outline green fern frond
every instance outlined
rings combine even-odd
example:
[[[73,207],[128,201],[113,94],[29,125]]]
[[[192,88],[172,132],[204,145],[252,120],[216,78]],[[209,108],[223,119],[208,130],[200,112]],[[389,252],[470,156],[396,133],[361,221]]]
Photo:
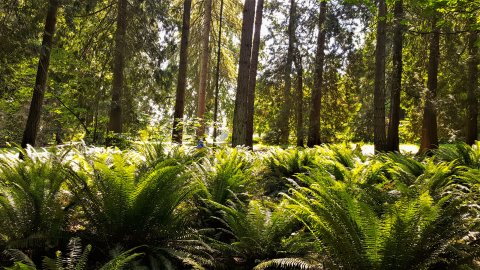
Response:
[[[11,260],[15,262],[24,264],[25,266],[34,267],[35,267],[35,265],[33,261],[24,253],[20,250],[16,249],[8,249],[3,252],[5,256],[9,257]]]
[[[302,258],[282,258],[276,259],[269,260],[262,262],[254,267],[253,270],[264,270],[272,268],[279,269],[289,269],[312,270],[317,270],[324,269],[318,263],[306,260]]]
[[[123,269],[130,263],[144,255],[143,253],[138,253],[134,252],[139,248],[137,247],[132,249],[131,249],[124,252],[116,256],[108,262],[102,266],[99,270],[118,270]]]

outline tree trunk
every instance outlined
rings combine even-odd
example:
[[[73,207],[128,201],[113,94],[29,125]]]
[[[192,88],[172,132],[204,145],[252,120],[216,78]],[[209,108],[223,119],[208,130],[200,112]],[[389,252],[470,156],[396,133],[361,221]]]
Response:
[[[246,135],[247,113],[247,105],[249,81],[250,67],[251,63],[252,41],[253,30],[255,10],[255,0],[246,0],[244,5],[240,53],[240,57],[237,86],[233,124],[232,145],[234,147],[240,145],[246,145]]]
[[[296,61],[297,76],[296,95],[296,125],[297,147],[304,147],[304,131],[303,124],[304,126],[303,119],[303,69],[301,56],[299,52],[297,52]]]
[[[438,144],[436,110],[435,106],[438,80],[438,73],[440,53],[440,33],[437,27],[437,19],[435,16],[432,22],[432,32],[430,42],[430,48],[428,70],[428,74],[427,93],[425,98],[425,102],[423,115],[422,132],[420,148],[419,153],[423,154],[431,150],[438,148]]]
[[[392,85],[391,92],[390,115],[390,120],[388,128],[387,144],[386,151],[399,151],[399,133],[400,111],[400,101],[402,84],[403,62],[402,56],[403,46],[403,24],[402,22],[404,17],[403,4],[403,0],[396,0],[394,8],[394,22],[395,26],[393,40],[393,64]]]
[[[118,0],[117,15],[117,22],[116,20],[117,28],[115,34],[115,43],[113,65],[113,78],[112,97],[110,110],[109,131],[117,134],[122,133],[122,99],[124,83],[124,77],[125,55],[126,49],[127,11],[128,0]]]
[[[188,48],[190,27],[191,9],[192,0],[185,0],[184,3],[182,29],[180,49],[179,70],[177,82],[176,96],[174,112],[174,116],[172,136],[172,141],[181,144],[183,135],[183,124],[184,108],[186,85],[187,76],[188,60]]]
[[[215,87],[214,106],[214,119],[213,140],[214,146],[215,146],[217,134],[218,118],[219,89],[220,73],[221,51],[221,38],[222,36],[223,18],[224,0],[221,0],[220,11],[218,39],[217,48],[217,53],[216,74],[216,83]]]
[[[377,26],[377,32],[376,55],[375,53],[376,61],[375,75],[374,98],[374,146],[376,152],[385,150],[386,144],[385,106],[385,68],[386,46],[386,21],[387,11],[386,0],[379,0]]]
[[[197,117],[200,122],[197,131],[197,138],[203,138],[205,133],[205,126],[204,117],[206,109],[206,93],[208,74],[208,65],[210,52],[209,41],[210,31],[211,27],[212,5],[212,0],[205,0],[204,5],[204,17],[202,34],[203,36],[202,45],[202,49],[200,61],[199,88],[198,94],[197,113]]]
[[[279,143],[282,145],[288,145],[289,133],[289,124],[291,108],[291,78],[293,58],[294,49],[295,33],[296,9],[296,5],[295,0],[291,0],[290,3],[289,21],[288,30],[288,46],[287,59],[284,76],[285,76],[285,82],[283,96],[283,103],[281,108],[280,113],[278,124],[279,136]]]
[[[246,146],[253,148],[254,113],[255,93],[256,81],[258,65],[258,61],[260,44],[260,38],[262,23],[263,10],[264,4],[264,0],[258,0],[256,9],[255,22],[255,27],[253,41],[251,59],[251,65],[250,70],[248,91],[247,106],[247,113],[246,136]]]
[[[315,67],[314,86],[312,90],[311,105],[310,111],[308,139],[307,145],[310,147],[321,144],[320,128],[321,108],[322,94],[325,52],[326,33],[325,26],[327,7],[327,2],[323,0],[320,4],[320,10],[318,24],[319,29],[319,33],[317,39],[317,47],[315,63]]]
[[[36,139],[39,127],[42,110],[44,96],[48,78],[48,73],[53,37],[54,37],[57,18],[57,13],[59,6],[58,0],[50,0],[45,25],[43,37],[36,77],[35,84],[26,125],[23,135],[21,146],[26,149],[27,145],[35,146]]]
[[[470,145],[474,144],[478,137],[478,95],[477,97],[478,89],[478,66],[480,63],[480,59],[478,53],[478,47],[479,37],[478,30],[472,30],[469,35],[468,40],[468,47],[469,53],[468,68],[467,97],[467,113],[468,117],[467,122],[467,126],[466,143]],[[476,20],[472,20],[472,25]]]

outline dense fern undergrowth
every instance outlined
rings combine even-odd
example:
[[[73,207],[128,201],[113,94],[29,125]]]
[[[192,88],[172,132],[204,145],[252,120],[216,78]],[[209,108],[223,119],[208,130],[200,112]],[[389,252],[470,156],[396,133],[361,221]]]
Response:
[[[423,157],[390,153],[366,157],[359,151],[346,146],[325,146],[312,149],[272,149],[260,152],[251,152],[244,149],[194,149],[179,147],[165,148],[161,143],[143,143],[126,150],[78,148],[38,153],[31,149],[25,152],[23,161],[6,153],[0,159],[0,264],[5,269],[286,269],[479,269],[480,250],[480,145],[451,145],[442,147],[431,155]]]

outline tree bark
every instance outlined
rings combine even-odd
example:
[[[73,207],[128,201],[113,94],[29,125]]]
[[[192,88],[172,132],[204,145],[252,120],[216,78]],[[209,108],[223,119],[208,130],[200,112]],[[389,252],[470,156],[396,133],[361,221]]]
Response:
[[[249,78],[248,94],[247,103],[247,113],[246,136],[246,146],[253,148],[254,114],[255,92],[258,64],[258,59],[259,55],[262,21],[264,2],[264,0],[258,0],[256,9],[255,22],[255,27],[253,41],[251,59],[251,64]]]
[[[312,90],[311,105],[310,111],[308,139],[307,144],[308,147],[313,147],[321,144],[320,128],[321,110],[322,95],[324,66],[325,58],[325,54],[326,32],[325,25],[327,10],[327,2],[323,0],[320,4],[320,10],[318,22],[319,33],[317,39],[317,47],[315,63],[315,67],[314,86]]]
[[[467,126],[466,143],[470,145],[474,144],[478,137],[478,72],[478,66],[480,62],[478,46],[479,38],[478,30],[473,30],[469,33],[468,42],[469,58],[468,63],[467,102]],[[476,21],[472,18],[471,22],[472,24]]]
[[[110,111],[110,117],[108,131],[117,134],[122,133],[123,129],[122,108],[122,99],[124,83],[124,74],[125,60],[126,44],[127,16],[127,10],[128,0],[118,0],[117,15],[116,25],[114,54],[113,65],[113,78],[112,97]]]
[[[297,71],[296,92],[296,131],[297,141],[296,143],[298,147],[304,147],[304,139],[303,106],[303,68],[301,56],[299,52],[297,51],[296,59],[295,63]]]
[[[192,0],[185,0],[184,3],[181,40],[180,48],[179,71],[177,81],[176,98],[175,102],[174,115],[173,127],[172,136],[172,141],[181,144],[183,135],[183,127],[184,107],[186,86],[188,63],[188,48],[190,27],[191,9]]]
[[[436,111],[435,105],[436,99],[438,80],[438,72],[440,53],[440,33],[437,24],[437,16],[436,14],[432,21],[432,32],[430,42],[430,48],[428,70],[428,75],[427,90],[423,114],[422,133],[419,153],[424,154],[431,150],[438,148],[438,143]]]
[[[255,0],[246,0],[244,5],[243,16],[241,41],[240,56],[237,84],[237,88],[233,123],[232,146],[234,147],[240,145],[246,145],[246,135],[247,113],[247,105],[250,69],[251,63],[252,41],[253,30],[255,10]]]
[[[284,76],[285,78],[285,82],[283,94],[283,101],[282,106],[280,111],[279,120],[277,124],[279,132],[279,143],[282,145],[288,145],[289,135],[289,124],[291,108],[291,78],[293,58],[294,49],[295,33],[296,9],[296,5],[295,0],[291,0],[290,3],[289,21],[288,30],[288,46],[287,59]]]
[[[215,146],[217,134],[218,109],[219,103],[219,89],[220,73],[221,51],[221,38],[222,36],[223,18],[224,0],[221,0],[220,11],[218,39],[217,48],[217,53],[216,74],[215,94],[214,99],[214,121],[213,138],[213,142]]]
[[[386,151],[399,151],[399,133],[401,92],[402,86],[403,60],[403,24],[402,22],[404,17],[403,0],[396,0],[394,8],[394,23],[393,50],[393,64],[392,85],[391,92],[390,115],[390,120],[388,128],[387,144]]]
[[[376,61],[374,95],[374,143],[375,151],[385,151],[386,147],[386,135],[385,112],[385,68],[386,46],[386,21],[387,11],[386,0],[379,0],[378,8],[376,53],[375,52]]]
[[[42,43],[34,88],[26,125],[23,135],[21,146],[26,149],[27,145],[35,146],[37,136],[39,127],[43,104],[44,96],[48,78],[48,72],[53,39],[55,32],[59,4],[58,0],[50,0],[46,19]]]
[[[212,0],[205,0],[204,5],[204,17],[202,34],[203,36],[202,45],[202,49],[200,61],[199,84],[198,98],[197,109],[197,117],[200,122],[196,134],[198,138],[203,138],[205,133],[205,124],[204,117],[206,109],[206,93],[208,74],[208,65],[210,52],[209,41],[210,31],[211,27],[212,5]]]

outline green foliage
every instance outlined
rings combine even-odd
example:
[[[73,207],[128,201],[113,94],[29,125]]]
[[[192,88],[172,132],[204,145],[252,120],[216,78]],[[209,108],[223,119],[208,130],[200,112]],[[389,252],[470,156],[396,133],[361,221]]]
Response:
[[[186,201],[198,191],[197,184],[189,181],[184,173],[185,167],[178,164],[175,159],[168,159],[158,162],[148,169],[137,170],[137,163],[134,156],[120,153],[102,154],[91,160],[80,160],[83,170],[69,170],[69,187],[81,207],[91,239],[97,242],[97,246],[104,248],[117,245],[128,247],[150,244],[155,244],[152,251],[161,264],[168,265],[174,265],[178,259],[193,265],[207,248],[196,234],[188,228],[189,215],[191,211]]]
[[[454,170],[451,164],[433,164],[429,158],[425,161],[427,165],[413,159],[395,154],[376,157],[356,176],[365,175],[354,182],[345,182],[340,179],[325,177],[325,172],[320,170],[311,172],[310,176],[302,176],[306,182],[314,183],[308,187],[295,187],[285,196],[290,203],[289,207],[323,245],[319,252],[327,252],[327,265],[350,269],[426,269],[432,267],[451,267],[461,265],[467,262],[458,259],[463,251],[475,257],[477,246],[475,240],[471,242],[465,241],[479,219],[473,205],[466,203],[476,197],[459,190],[452,174]],[[369,173],[377,167],[375,159],[379,159],[387,169],[381,169],[373,181]],[[463,188],[471,191],[472,186]]]
[[[71,199],[69,193],[64,190],[64,183],[66,179],[60,157],[56,157],[57,154],[36,152],[30,148],[27,153],[21,150],[24,160],[20,160],[16,157],[7,157],[0,159],[0,243],[14,248],[49,247],[56,245],[57,240],[61,238]]]
[[[269,152],[263,159],[266,169],[264,182],[266,194],[276,194],[280,192],[285,192],[291,184],[291,181],[297,179],[296,176],[301,173],[305,173],[316,166],[314,153],[309,150],[300,150],[296,149],[290,150],[274,149]]]
[[[230,241],[222,242],[217,242],[218,249],[223,251],[223,256],[228,256],[227,265],[239,265],[246,269],[251,269],[259,263],[263,263],[261,267],[278,262],[282,258],[287,262],[289,256],[303,256],[307,258],[303,261],[306,264],[313,243],[307,241],[309,236],[295,230],[298,226],[298,222],[287,210],[285,204],[281,204],[269,206],[259,201],[253,200],[246,204],[239,202],[230,202],[229,206],[219,206],[222,210],[222,216],[220,219],[225,226],[228,233],[233,237]]]
[[[42,269],[47,270],[82,270],[87,269],[87,262],[88,256],[92,249],[91,245],[87,245],[83,252],[82,250],[81,242],[79,238],[72,238],[68,245],[68,252],[67,256],[63,257],[60,251],[56,251],[56,258],[53,259],[45,256],[42,263]],[[137,248],[133,248],[118,255],[114,258],[98,269],[101,270],[117,270],[124,269],[131,262],[139,258],[144,254],[134,252]],[[29,257],[19,250],[7,250],[6,252],[13,260],[15,264],[11,267],[7,267],[6,270],[37,270],[35,264],[31,261]]]
[[[480,149],[479,151],[480,143],[478,142],[472,147],[463,143],[455,144],[443,145],[435,152],[435,156],[439,161],[450,162],[455,162],[456,165],[463,166],[467,166],[473,168],[480,168]]]
[[[411,156],[394,153],[367,156],[347,145],[324,146],[305,150],[280,150],[252,153],[241,148],[199,151],[182,147],[169,149],[159,143],[141,143],[133,150],[90,148],[67,152],[25,152],[23,161],[5,151],[0,158],[1,199],[0,216],[1,246],[15,262],[0,261],[0,265],[9,269],[33,269],[43,261],[46,269],[117,269],[121,268],[196,269],[474,269],[480,254],[480,213],[478,205],[480,190],[480,170],[478,166],[478,146],[454,145],[442,147],[430,157]],[[267,181],[292,178],[283,182],[285,193],[266,193],[263,189]],[[82,249],[79,238],[75,238],[67,245],[65,239],[77,236],[91,244]],[[67,246],[67,253],[52,253],[60,247]],[[35,213],[34,203],[38,203],[40,211]],[[114,258],[108,263],[107,254]]]
[[[236,148],[234,149],[222,149],[215,152],[212,156],[205,157],[199,162],[195,163],[191,173],[192,177],[202,184],[203,192],[200,194],[202,198],[221,204],[225,204],[228,199],[234,199],[230,196],[233,194],[238,195],[246,192],[253,183],[255,175],[252,166],[253,166],[252,155],[245,150]]]

